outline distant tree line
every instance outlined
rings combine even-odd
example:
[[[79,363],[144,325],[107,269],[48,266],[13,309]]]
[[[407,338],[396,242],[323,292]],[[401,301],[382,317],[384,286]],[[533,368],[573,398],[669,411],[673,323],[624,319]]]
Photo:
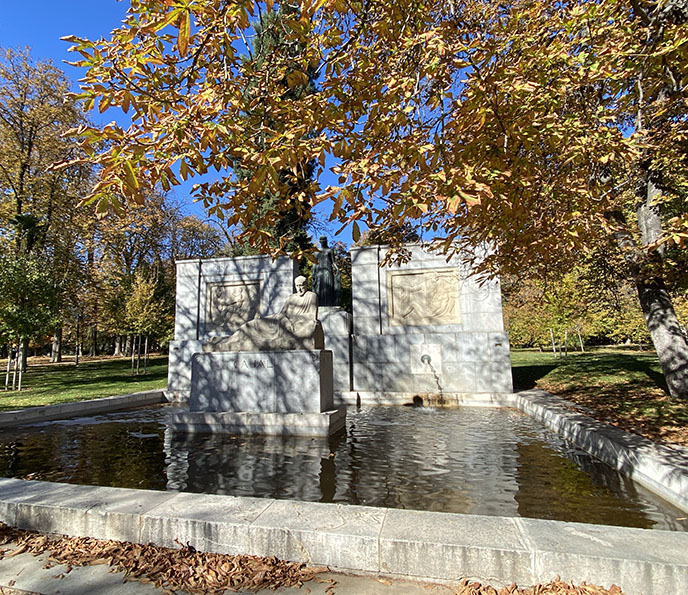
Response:
[[[69,83],[62,71],[47,62],[33,60],[27,50],[2,50],[0,54],[0,339],[3,355],[16,355],[20,368],[25,368],[28,352],[51,353],[51,360],[58,363],[66,350],[73,354],[131,354],[137,341],[157,349],[172,337],[173,329],[175,285],[175,259],[216,256],[226,249],[227,239],[219,228],[192,216],[184,216],[178,204],[162,192],[150,191],[144,205],[129,204],[110,216],[98,213],[95,206],[79,204],[96,182],[92,166],[69,164],[81,151],[72,132],[85,122],[85,116],[75,101],[68,98]],[[59,162],[68,164],[58,170],[52,166]]]

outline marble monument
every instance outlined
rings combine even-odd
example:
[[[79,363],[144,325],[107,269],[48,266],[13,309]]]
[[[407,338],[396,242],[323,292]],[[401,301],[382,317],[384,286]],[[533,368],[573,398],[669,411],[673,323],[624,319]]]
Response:
[[[231,335],[210,337],[202,346],[202,351],[193,354],[191,360],[189,411],[176,414],[171,423],[173,429],[189,433],[204,432],[243,434],[327,436],[344,428],[346,410],[333,408],[333,378],[332,353],[323,349],[323,332],[318,317],[317,296],[306,289],[306,278],[298,275],[294,282],[296,293],[290,294],[277,314],[248,320],[236,328]]]

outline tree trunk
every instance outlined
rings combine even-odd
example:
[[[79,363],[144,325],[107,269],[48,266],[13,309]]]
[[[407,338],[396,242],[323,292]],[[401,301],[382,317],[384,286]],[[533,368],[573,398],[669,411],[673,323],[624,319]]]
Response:
[[[54,335],[52,340],[51,353],[51,357],[50,359],[51,363],[60,363],[62,360],[62,337],[63,331],[61,326],[56,331]]]
[[[29,346],[29,342],[28,338],[23,338],[21,341],[20,354],[21,352],[20,367],[20,371],[24,373],[27,369],[28,350]]]
[[[144,375],[148,374],[147,373],[148,350],[149,346],[149,338],[147,334],[145,339],[144,358]]]
[[[132,377],[134,375],[135,363],[135,337],[132,342],[131,357],[131,373]],[[128,341],[129,341],[129,336],[127,337]]]
[[[651,283],[638,280],[636,284],[641,308],[671,395],[675,398],[688,399],[688,346],[684,337],[669,294],[661,280],[655,280]]]
[[[79,366],[80,344],[80,320],[77,315],[76,335],[75,350],[75,366]]]
[[[6,375],[5,382],[5,390],[8,390],[9,386],[9,379],[11,367],[11,362],[12,358],[11,356],[12,352],[12,348],[8,344],[7,365]]]
[[[20,345],[20,362],[18,378],[18,385],[17,390],[21,391],[22,385],[23,374],[25,370],[25,364],[27,352],[27,348],[26,346],[28,342],[25,338]]]
[[[137,347],[136,351],[137,351],[136,371],[136,375],[139,375],[140,371],[141,353],[141,336],[139,333],[137,343]]]
[[[124,353],[127,356],[132,354],[133,350],[132,339],[132,335],[127,335],[126,338]]]
[[[98,331],[97,324],[93,323],[89,329],[90,337],[90,344],[89,355],[93,357],[97,356],[98,352],[97,345],[98,335]]]
[[[688,347],[675,312],[670,294],[667,290],[662,275],[662,259],[665,247],[661,245],[657,250],[651,252],[649,257],[652,275],[648,280],[640,269],[635,276],[640,304],[668,386],[671,396],[675,398],[688,399]],[[661,192],[654,183],[652,170],[645,170],[637,210],[638,223],[641,233],[641,242],[644,247],[650,246],[660,238],[662,233],[662,226],[658,202],[661,196]]]
[[[18,368],[20,359],[20,355],[19,350],[20,352],[19,345],[18,344],[16,355],[14,361],[14,365],[12,385],[12,391],[16,390],[16,385]]]
[[[653,251],[647,254],[637,246],[626,225],[625,219],[621,213],[608,214],[608,219],[616,225],[614,235],[623,253],[636,287],[641,308],[671,396],[675,398],[688,399],[688,345],[682,333],[673,305],[672,300],[663,280],[661,252]],[[655,242],[661,232],[656,209],[652,203],[656,196],[656,190],[652,182],[647,182],[647,201],[642,201],[637,210],[638,219],[643,245],[647,246]]]

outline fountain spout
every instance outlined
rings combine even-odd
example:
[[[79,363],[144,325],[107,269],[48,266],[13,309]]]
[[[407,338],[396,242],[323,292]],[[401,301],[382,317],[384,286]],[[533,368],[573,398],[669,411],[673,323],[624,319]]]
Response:
[[[443,390],[440,382],[440,378],[437,371],[432,364],[432,360],[430,354],[423,354],[420,359],[423,364],[431,371],[433,375],[439,392],[440,402],[442,401],[442,394]]]

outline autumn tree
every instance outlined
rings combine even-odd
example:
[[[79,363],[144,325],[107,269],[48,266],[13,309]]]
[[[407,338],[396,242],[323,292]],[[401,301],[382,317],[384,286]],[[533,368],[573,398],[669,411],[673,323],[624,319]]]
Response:
[[[167,314],[173,312],[174,264],[171,260],[175,246],[174,239],[178,225],[178,211],[167,196],[153,193],[143,205],[128,204],[119,215],[103,219],[98,222],[97,243],[98,247],[97,258],[98,277],[95,291],[91,298],[98,301],[100,312],[99,323],[108,334],[115,337],[115,354],[122,352],[121,339],[126,336],[129,345],[123,350],[130,352],[135,333],[140,326],[133,328],[128,317],[127,304],[136,291],[136,279],[144,275],[147,280],[155,279],[155,285],[168,299],[159,301]],[[165,334],[161,329],[160,336]]]
[[[255,32],[251,50],[245,58],[246,68],[252,72],[244,91],[244,106],[247,116],[263,120],[265,130],[269,130],[278,125],[271,120],[270,97],[264,95],[274,93],[276,87],[281,89],[280,101],[297,102],[315,91],[315,65],[301,62],[305,44],[295,39],[289,23],[298,20],[300,11],[298,4],[280,3],[278,9],[262,14],[254,26]],[[303,189],[313,182],[314,165],[312,161],[295,162],[291,167],[283,167],[277,170],[279,193],[254,183],[255,191],[255,209],[249,229],[258,228],[266,242],[273,247],[291,252],[298,248],[307,249],[312,243],[307,230],[312,217],[309,202],[304,200]],[[254,254],[258,251],[248,239],[235,242],[233,248],[234,255]],[[240,159],[233,170],[239,179],[250,183],[254,172],[242,166]],[[289,206],[280,210],[279,216],[275,218],[275,206],[280,199],[282,194]],[[264,147],[270,142],[268,135],[262,134],[256,142]],[[277,85],[264,85],[264,79],[278,77]]]
[[[195,216],[180,216],[172,222],[171,236],[170,240],[171,260],[198,258],[209,258],[222,255],[228,240],[222,236],[221,230],[215,226],[201,220]]]
[[[28,215],[41,218],[41,227],[31,243],[45,244],[50,233],[50,243],[56,245],[66,209],[73,209],[79,191],[83,190],[84,178],[90,177],[90,168],[75,164],[58,171],[50,170],[55,162],[69,160],[79,155],[79,149],[74,137],[66,133],[86,121],[76,102],[67,98],[69,85],[64,73],[47,62],[34,62],[27,50],[0,50],[0,206],[5,227],[10,220]]]
[[[134,357],[137,356],[136,372],[139,373],[139,364],[141,353],[141,340],[144,339],[144,374],[146,370],[149,347],[149,340],[151,335],[161,337],[169,334],[174,322],[172,314],[166,306],[165,301],[156,294],[156,280],[140,271],[135,274],[130,292],[125,304],[125,317],[127,325],[137,340],[136,350],[132,349],[132,372],[134,368]]]
[[[88,163],[73,164],[58,171],[50,169],[55,162],[72,160],[81,153],[74,136],[68,132],[86,121],[77,103],[68,97],[69,83],[63,72],[46,61],[34,61],[28,50],[0,50],[0,237],[4,240],[2,249],[24,255],[39,256],[46,271],[51,271],[55,283],[62,288],[61,316],[50,318],[56,322],[56,329],[43,329],[45,333],[55,331],[55,360],[60,358],[61,319],[69,316],[70,309],[66,304],[75,293],[77,281],[83,273],[79,250],[82,239],[82,225],[85,213],[75,211],[76,203],[88,192],[92,168]]]
[[[47,330],[53,328],[59,314],[60,287],[56,284],[51,271],[40,257],[31,254],[11,253],[0,256],[0,337],[13,344],[18,342],[21,346],[20,352],[22,372],[25,368],[25,353],[29,340],[44,336]]]
[[[688,397],[688,350],[667,292],[668,250],[683,251],[688,237],[686,143],[688,122],[685,118],[688,10],[682,2],[649,0],[574,0],[557,4],[541,0],[440,2],[436,0],[352,3],[330,0],[300,3],[298,15],[285,20],[288,41],[301,52],[286,63],[279,53],[265,57],[276,76],[241,58],[242,43],[264,13],[262,3],[248,2],[134,0],[125,24],[99,43],[71,37],[86,69],[80,96],[88,107],[134,110],[131,127],[83,128],[84,144],[105,173],[91,196],[103,210],[121,200],[141,202],[145,187],[215,170],[224,172],[218,180],[200,183],[196,191],[210,211],[239,226],[265,251],[281,252],[261,234],[255,215],[255,191],[265,188],[279,198],[261,221],[277,220],[289,208],[331,200],[332,218],[351,225],[355,241],[360,235],[359,222],[376,229],[409,223],[437,250],[471,260],[478,274],[487,276],[529,270],[536,274],[568,269],[593,247],[613,241],[624,258],[673,397]],[[323,169],[328,154],[336,164],[339,186],[322,189],[313,181],[294,194],[286,193],[279,172],[316,159]],[[303,84],[306,70],[315,65],[320,76],[317,92],[297,100],[284,96],[284,85]],[[246,109],[245,88],[258,79],[260,91]],[[246,177],[231,175],[237,163],[252,174]],[[301,75],[286,76],[297,61]],[[256,109],[261,102],[269,118]]]

